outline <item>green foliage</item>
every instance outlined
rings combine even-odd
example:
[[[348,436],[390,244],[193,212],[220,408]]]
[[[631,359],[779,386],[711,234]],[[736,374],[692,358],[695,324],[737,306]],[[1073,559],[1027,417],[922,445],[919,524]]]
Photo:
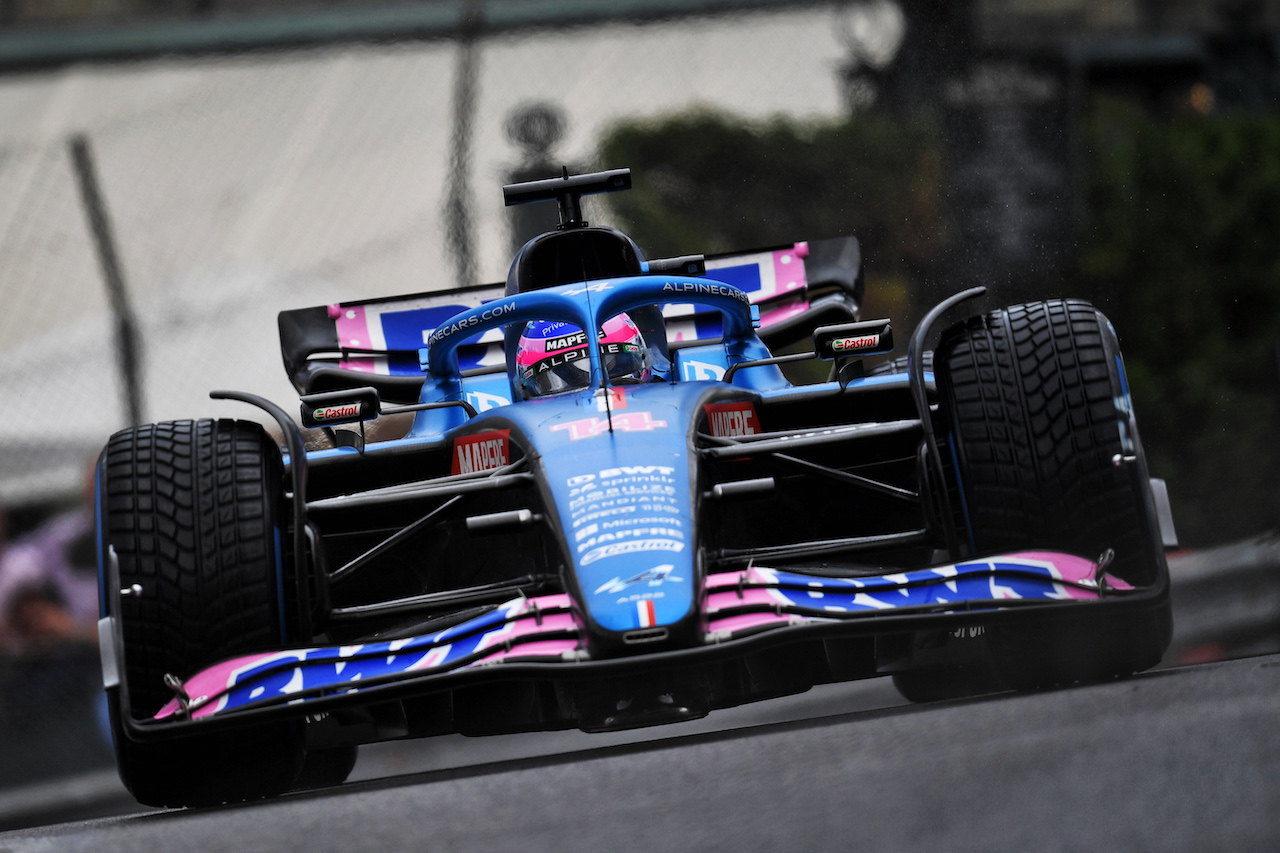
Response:
[[[671,117],[655,123],[631,121],[616,125],[601,142],[601,162],[631,167],[636,177],[635,190],[608,198],[610,204],[648,255],[658,257],[698,252],[711,253],[853,234],[860,238],[872,275],[897,276],[936,257],[944,240],[939,197],[941,158],[936,132],[925,122],[898,122],[872,117],[805,123],[779,118],[758,125],[726,114],[701,111]]]
[[[1091,111],[1083,131],[1088,201],[1076,271],[1064,294],[1091,297],[1109,314],[1119,331],[1153,474],[1168,479],[1181,539],[1192,546],[1224,541],[1275,527],[1280,519],[1280,375],[1276,370],[1280,337],[1280,117],[1269,115],[1154,118],[1129,103],[1101,102]],[[713,112],[693,112],[650,123],[628,122],[615,126],[601,143],[601,163],[634,169],[636,189],[607,199],[624,225],[651,257],[734,250],[849,234],[860,237],[867,265],[868,314],[908,319],[909,295],[938,267],[948,246],[942,200],[943,156],[937,129],[927,122],[859,116],[844,120],[803,123],[780,118],[760,124]]]
[[[1183,543],[1201,545],[1259,532],[1280,522],[1280,419],[1277,344],[1280,340],[1280,116],[1266,115],[1156,119],[1125,103],[1105,101],[1094,109],[1087,128],[1090,214],[1079,262],[1080,274],[1119,331],[1153,474],[1167,477]]]

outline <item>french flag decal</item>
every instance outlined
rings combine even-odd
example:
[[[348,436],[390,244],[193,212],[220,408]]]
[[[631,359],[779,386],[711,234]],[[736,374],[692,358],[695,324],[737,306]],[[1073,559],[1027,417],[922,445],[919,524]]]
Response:
[[[640,627],[653,627],[656,623],[656,617],[653,599],[646,599],[637,602]]]

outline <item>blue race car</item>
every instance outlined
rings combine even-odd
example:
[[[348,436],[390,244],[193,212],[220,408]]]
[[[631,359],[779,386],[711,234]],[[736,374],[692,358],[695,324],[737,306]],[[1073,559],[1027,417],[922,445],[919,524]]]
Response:
[[[1171,637],[1166,547],[1174,540],[1163,483],[1148,476],[1114,330],[1098,311],[1077,299],[1027,303],[976,316],[944,330],[932,353],[925,350],[943,313],[982,290],[963,291],[932,309],[914,330],[903,358],[866,370],[863,359],[893,351],[891,323],[859,318],[863,287],[856,240],[825,240],[732,255],[648,260],[624,233],[582,221],[580,196],[629,188],[630,172],[618,170],[506,186],[507,204],[556,201],[562,224],[519,250],[505,284],[282,312],[279,321],[285,366],[301,395],[300,419],[251,394],[213,392],[263,408],[280,426],[283,448],[256,421],[196,420],[138,426],[112,436],[98,463],[102,662],[121,777],[141,803],[174,806],[245,800],[343,781],[361,743],[451,733],[478,735],[571,728],[607,731],[699,718],[713,710],[807,690],[813,685],[889,674],[906,697],[919,701],[1122,677],[1157,664]],[[815,382],[788,379],[818,365]]]

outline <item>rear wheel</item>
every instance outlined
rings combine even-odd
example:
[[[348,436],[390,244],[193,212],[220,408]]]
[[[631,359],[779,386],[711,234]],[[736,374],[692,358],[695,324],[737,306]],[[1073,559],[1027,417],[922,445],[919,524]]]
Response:
[[[122,588],[140,587],[140,594],[121,596],[116,610],[121,621],[126,667],[122,680],[133,719],[149,719],[174,696],[163,680],[167,673],[184,680],[206,665],[236,655],[278,647],[284,639],[276,511],[281,473],[280,454],[259,425],[247,422],[201,420],[145,425],[113,435],[99,463],[99,493],[103,546],[115,549]],[[272,796],[287,791],[298,777],[304,757],[301,723],[291,723],[155,742],[131,741],[125,733],[118,689],[111,697],[114,742],[122,781],[140,802],[161,806],[206,805]]]
[[[938,349],[937,372],[940,403],[957,480],[962,528],[975,555],[1030,549],[1062,550],[1097,560],[1108,549],[1115,553],[1108,572],[1136,586],[1153,583],[1163,569],[1164,556],[1149,497],[1148,474],[1131,407],[1118,344],[1109,322],[1086,301],[1055,300],[1014,306],[974,318],[946,332]],[[1029,688],[1127,675],[1156,664],[1168,643],[1171,623],[1167,604],[1145,615],[1073,615],[1068,619],[1051,617],[1035,628],[989,625],[986,638],[996,676],[1006,687]],[[986,676],[972,679],[972,694],[989,690]],[[952,693],[963,678],[949,672],[946,677]]]
[[[345,781],[353,769],[358,757],[358,747],[353,745],[314,750],[308,749],[300,776],[294,784],[294,789],[307,790],[335,786]]]
[[[956,666],[952,667],[935,667],[907,670],[893,673],[892,679],[895,687],[902,696],[912,702],[928,702],[962,698],[1003,690],[1003,683],[990,667]]]
[[[875,366],[867,374],[873,376],[906,373],[909,369],[909,356],[903,355],[885,361]],[[923,351],[921,358],[923,365],[923,369],[927,372],[933,372],[933,358],[934,354],[932,350]]]

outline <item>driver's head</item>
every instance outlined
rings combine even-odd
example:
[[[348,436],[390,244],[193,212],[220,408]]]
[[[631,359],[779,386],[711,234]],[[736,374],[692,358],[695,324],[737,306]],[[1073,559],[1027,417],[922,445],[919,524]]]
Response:
[[[536,321],[527,324],[519,341],[516,354],[517,385],[523,399],[530,399],[587,387],[590,383],[590,367],[587,336],[576,326],[562,322]],[[602,363],[613,384],[633,384],[647,382],[652,378],[650,358],[644,339],[634,323],[626,314],[620,314],[605,322],[598,337]]]

